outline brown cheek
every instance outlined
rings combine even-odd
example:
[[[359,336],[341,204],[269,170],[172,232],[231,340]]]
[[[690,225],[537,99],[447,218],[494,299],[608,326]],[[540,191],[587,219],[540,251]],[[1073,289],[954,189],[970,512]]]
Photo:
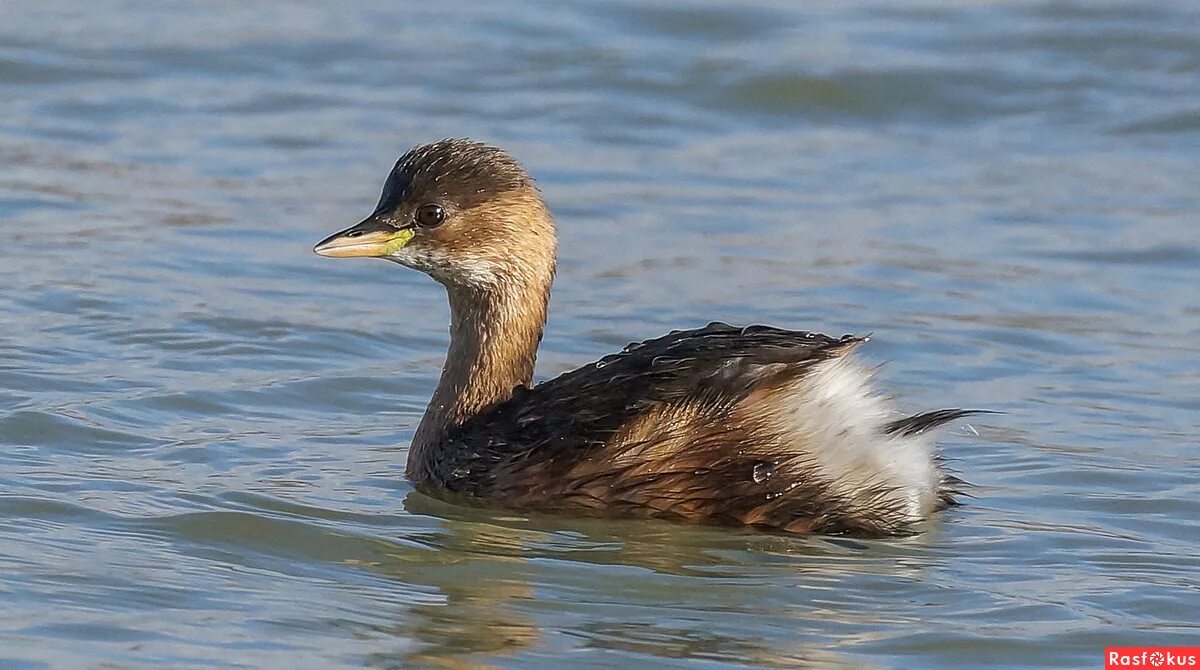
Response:
[[[446,226],[436,229],[434,240],[445,252],[458,256],[495,258],[503,254],[506,246],[505,240],[509,238],[508,231],[496,223],[492,223],[488,226],[480,225],[473,225],[471,220],[463,220],[452,226]]]
[[[515,259],[553,255],[554,247],[553,222],[547,227],[548,214],[536,191],[514,191],[494,196],[492,200],[456,214],[442,226],[428,231],[430,243],[446,253],[466,258],[475,258],[501,263]]]

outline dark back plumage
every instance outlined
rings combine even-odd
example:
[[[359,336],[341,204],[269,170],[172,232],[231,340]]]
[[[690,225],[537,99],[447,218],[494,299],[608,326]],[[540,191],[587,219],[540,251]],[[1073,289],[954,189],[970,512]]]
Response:
[[[739,328],[714,321],[702,329],[678,330],[657,338],[629,345],[620,352],[523,391],[497,409],[485,422],[495,428],[493,421],[508,421],[518,431],[512,434],[521,445],[529,445],[531,441],[558,450],[603,443],[634,416],[660,405],[693,401],[713,406],[733,406],[764,381],[781,374],[798,375],[814,363],[836,357],[864,340],[853,336],[835,338],[811,332],[792,331],[761,325]]]

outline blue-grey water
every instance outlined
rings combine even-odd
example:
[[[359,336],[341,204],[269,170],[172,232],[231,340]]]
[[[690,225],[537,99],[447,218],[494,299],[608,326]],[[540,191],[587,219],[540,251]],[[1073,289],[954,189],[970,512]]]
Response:
[[[1198,643],[1200,621],[1200,4],[1132,1],[715,3],[499,2],[485,4],[6,2],[0,31],[0,668],[669,667],[1101,667],[1104,645]],[[715,319],[875,335],[862,351],[906,410],[962,405],[1005,411],[945,430],[942,449],[976,496],[906,540],[866,541],[786,537],[649,522],[602,521],[461,507],[414,493],[402,475],[407,445],[439,372],[448,323],[444,295],[429,279],[384,261],[327,261],[310,253],[314,241],[369,214],[394,157],[416,142],[464,134],[506,146],[535,173],[561,225],[561,263],[538,375],[547,378],[636,340]]]

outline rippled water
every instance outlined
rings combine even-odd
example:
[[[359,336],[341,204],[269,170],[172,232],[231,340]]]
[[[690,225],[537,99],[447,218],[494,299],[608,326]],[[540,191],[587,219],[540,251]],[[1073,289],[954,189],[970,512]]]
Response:
[[[1197,643],[1200,617],[1200,224],[1200,8],[1193,2],[1092,2],[755,4],[491,3],[445,8],[312,2],[273,9],[220,3],[28,3],[6,7],[0,32],[0,667],[476,667],[767,666],[961,667],[964,663],[1099,668],[1104,645]],[[394,157],[410,144],[449,135],[482,137],[507,147],[532,168],[560,221],[562,261],[538,375],[549,377],[641,337],[717,319],[876,335],[864,351],[910,410],[960,404],[1006,411],[945,433],[944,449],[977,497],[912,539],[873,542],[792,538],[655,523],[600,521],[462,508],[414,493],[402,477],[405,449],[440,368],[448,313],[433,282],[385,262],[331,262],[310,254],[312,242],[368,213]]]

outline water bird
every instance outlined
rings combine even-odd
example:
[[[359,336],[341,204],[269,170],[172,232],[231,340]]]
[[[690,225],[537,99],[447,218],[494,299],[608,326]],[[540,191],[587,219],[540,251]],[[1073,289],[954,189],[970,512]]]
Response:
[[[532,379],[556,266],[556,222],[534,181],[518,161],[499,148],[467,139],[447,139],[415,147],[401,156],[387,177],[377,206],[368,218],[319,242],[313,250],[324,257],[379,257],[424,272],[445,287],[451,310],[449,347],[442,373],[410,446],[405,474],[421,489],[461,499],[492,501],[511,508],[737,525],[791,533],[881,536],[910,534],[933,513],[955,503],[962,481],[946,472],[927,431],[972,412],[950,408],[903,417],[873,387],[871,372],[852,353],[867,337],[835,337],[762,325],[737,327],[718,322],[633,344],[596,362],[535,385]],[[387,295],[387,291],[367,286],[362,294]]]

